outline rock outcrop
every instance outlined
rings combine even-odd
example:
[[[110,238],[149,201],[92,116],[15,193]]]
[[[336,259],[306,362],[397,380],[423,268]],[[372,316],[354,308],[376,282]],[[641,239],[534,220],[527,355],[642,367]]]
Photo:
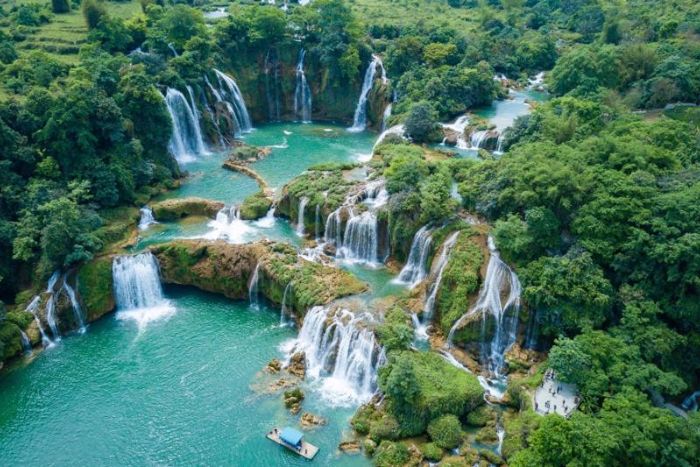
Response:
[[[155,203],[151,206],[155,219],[159,221],[173,221],[190,216],[201,216],[213,218],[224,207],[224,203],[206,199],[194,197],[187,197],[189,198],[170,199]]]

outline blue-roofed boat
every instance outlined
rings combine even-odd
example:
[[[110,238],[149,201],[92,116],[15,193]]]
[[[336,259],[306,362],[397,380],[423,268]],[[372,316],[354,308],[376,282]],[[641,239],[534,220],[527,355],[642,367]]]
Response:
[[[319,448],[307,442],[303,438],[303,433],[296,429],[290,427],[286,427],[281,429],[275,428],[266,435],[267,438],[309,460],[313,459],[319,450]]]

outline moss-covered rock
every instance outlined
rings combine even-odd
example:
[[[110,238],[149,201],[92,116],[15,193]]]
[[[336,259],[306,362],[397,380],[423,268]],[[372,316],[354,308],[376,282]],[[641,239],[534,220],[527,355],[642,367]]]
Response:
[[[0,323],[0,361],[5,361],[21,353],[22,348],[20,328],[13,322],[6,320]]]
[[[213,217],[224,207],[224,203],[206,199],[194,197],[170,199],[155,203],[151,206],[155,219],[159,221],[175,221],[184,217],[191,216],[198,216]]]
[[[81,300],[87,321],[91,322],[96,320],[115,309],[115,300],[113,290],[112,261],[111,257],[98,257],[84,264],[79,268],[76,276],[77,290]]]
[[[259,191],[247,197],[240,206],[240,218],[246,220],[255,220],[265,216],[272,205],[272,201],[263,191]]]
[[[301,259],[292,246],[265,241],[251,244],[233,245],[222,241],[180,240],[152,247],[152,251],[159,261],[163,282],[194,286],[203,290],[222,294],[233,299],[246,299],[248,295],[248,286],[258,263],[258,290],[266,298],[278,304],[282,302],[285,288],[291,283],[291,294],[286,304],[301,315],[311,306],[326,304],[338,298],[366,291],[366,285],[347,272],[337,268],[328,267]]]
[[[267,147],[259,147],[247,144],[240,141],[236,141],[231,149],[229,153],[229,160],[239,162],[247,163],[256,161],[262,159],[271,153],[271,149]]]

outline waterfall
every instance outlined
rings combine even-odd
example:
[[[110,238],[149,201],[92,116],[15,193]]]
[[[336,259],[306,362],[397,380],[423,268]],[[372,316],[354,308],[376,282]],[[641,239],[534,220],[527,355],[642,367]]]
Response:
[[[695,391],[687,397],[684,400],[682,404],[682,408],[687,411],[698,410],[698,399],[700,396],[700,391]]]
[[[64,277],[63,285],[63,289],[66,293],[69,298],[74,315],[75,321],[79,325],[79,329],[80,333],[84,333],[86,330],[84,313],[80,304],[77,299],[75,291],[68,283],[66,277]]]
[[[406,139],[404,135],[405,131],[405,128],[403,124],[399,124],[392,127],[382,132],[377,139],[373,147],[372,152],[374,153],[375,149],[384,141],[384,139],[390,135],[394,135],[398,136],[403,139]]]
[[[518,278],[514,271],[501,260],[492,237],[488,237],[488,242],[490,257],[485,278],[475,304],[472,308],[455,322],[448,335],[448,345],[452,345],[454,334],[467,320],[476,315],[480,315],[482,330],[481,355],[482,367],[499,379],[505,360],[505,353],[515,341],[517,328],[520,303],[521,286]],[[485,339],[487,322],[489,316],[493,318],[495,327],[493,336],[490,342]]]
[[[58,326],[55,315],[56,311],[55,296],[55,286],[60,276],[60,271],[55,271],[50,278],[47,286],[46,293],[49,294],[45,310],[46,320],[52,333],[55,343],[61,340],[60,332]]]
[[[177,51],[174,47],[172,43],[168,43],[167,46],[170,50],[174,57],[179,57],[179,55]]]
[[[253,272],[248,288],[249,301],[251,308],[255,309],[259,309],[259,275],[260,263],[258,262]]]
[[[252,123],[241,92],[236,83],[232,78],[218,70],[214,69],[219,85],[219,89],[215,96],[218,100],[228,104],[227,107],[232,113],[232,115],[236,120],[238,127],[241,132],[248,132],[252,130]]]
[[[212,230],[202,237],[210,240],[223,239],[230,243],[237,244],[241,244],[247,242],[255,230],[249,223],[240,218],[240,209],[236,206],[225,207],[218,212],[215,219],[209,222],[208,225]]]
[[[196,156],[208,154],[203,141],[198,119],[196,117],[194,111],[182,93],[175,89],[171,88],[167,88],[165,99],[166,103],[173,125],[172,132],[169,144],[169,150],[179,163],[191,162]]]
[[[287,321],[287,317],[290,313],[288,308],[287,301],[290,292],[292,288],[292,284],[290,281],[285,288],[283,293],[283,297],[281,305],[280,314],[280,326],[293,325],[293,321],[289,322]]]
[[[254,223],[257,227],[266,229],[271,228],[275,225],[275,215],[276,207],[274,204],[267,212],[265,216],[259,219]]]
[[[330,213],[327,219],[324,231],[324,242],[331,244],[337,247],[342,246],[342,229],[340,214],[342,207]]]
[[[392,103],[389,103],[385,108],[384,113],[383,111],[383,116],[381,128],[382,132],[384,132],[387,128],[388,121],[392,114]]]
[[[432,319],[435,307],[435,302],[441,283],[444,271],[448,263],[451,252],[456,242],[460,232],[458,231],[450,235],[443,245],[437,261],[433,267],[432,275],[434,275],[435,279],[428,289],[428,295],[423,308],[422,321],[424,325],[427,325]]]
[[[367,402],[376,389],[377,370],[385,361],[384,353],[375,340],[374,334],[366,325],[375,322],[368,313],[356,315],[345,309],[317,306],[310,309],[304,318],[304,322],[290,354],[300,351],[305,351],[307,374],[312,380],[321,380],[321,397],[334,404],[347,406]]]
[[[296,69],[296,86],[294,100],[295,117],[305,123],[310,123],[311,119],[312,99],[311,90],[306,80],[304,69],[304,60],[306,52],[303,48],[299,53],[299,57]]]
[[[222,148],[226,147],[226,143],[222,135],[217,115],[214,109],[210,105],[206,94],[200,87],[200,99],[203,103],[206,111],[210,117],[211,120],[217,133],[218,144]],[[205,81],[208,83],[208,78],[204,74]]]
[[[497,154],[503,154],[503,147],[504,137],[505,131],[502,132],[498,134],[497,145],[496,149],[494,153]]]
[[[24,331],[20,329],[21,344],[22,344],[23,353],[28,354],[32,352],[32,347],[30,339]]]
[[[298,210],[298,215],[296,231],[297,235],[304,236],[305,232],[304,212],[309,200],[307,197],[302,197],[300,200]]]
[[[133,320],[137,322],[139,329],[145,327],[148,323],[171,315],[175,310],[168,300],[164,298],[160,281],[158,265],[155,257],[149,252],[131,256],[118,256],[114,258],[112,268],[115,298],[118,312],[117,317],[121,320]]]
[[[141,215],[138,226],[138,230],[145,230],[151,225],[156,223],[152,209],[148,206],[143,206],[140,210]]]
[[[25,310],[33,315],[34,319],[41,336],[42,342],[43,347],[49,347],[53,345],[53,342],[49,338],[44,330],[44,329],[38,315],[38,308],[41,302],[41,297],[38,295],[34,297]]]
[[[483,130],[481,131],[477,131],[472,133],[470,143],[472,149],[477,149],[481,148],[485,141],[489,131]]]
[[[414,236],[409,254],[408,260],[397,278],[397,282],[408,285],[411,288],[413,288],[426,278],[427,273],[426,270],[428,256],[432,242],[431,229],[430,231],[427,225],[420,228]]]
[[[496,428],[497,428],[497,434],[498,442],[496,450],[496,453],[500,456],[502,456],[502,449],[505,436],[506,433],[504,428],[502,424],[499,419],[499,421]]]
[[[352,132],[360,132],[365,130],[367,125],[367,115],[366,110],[368,97],[373,85],[377,67],[379,65],[383,69],[380,58],[373,54],[373,58],[366,71],[364,78],[361,92],[354,115],[353,126],[347,129]]]
[[[347,223],[344,234],[342,247],[338,249],[337,256],[343,258],[353,261],[363,262],[374,264],[378,262],[378,225],[376,213],[368,210],[359,215],[355,215],[350,209],[350,218]]]
[[[454,123],[448,124],[442,124],[442,127],[453,131],[457,134],[456,147],[459,149],[470,149],[470,144],[466,140],[464,133],[466,128],[469,123],[469,118],[466,114],[457,118]],[[444,139],[443,142],[444,145]]]
[[[270,48],[266,53],[264,66],[265,80],[266,96],[268,104],[268,113],[270,121],[279,121],[281,117],[280,96],[280,83],[279,79],[280,71],[280,66],[276,49]]]

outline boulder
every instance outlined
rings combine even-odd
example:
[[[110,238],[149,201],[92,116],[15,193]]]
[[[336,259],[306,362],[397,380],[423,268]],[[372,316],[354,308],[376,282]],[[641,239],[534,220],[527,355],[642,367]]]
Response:
[[[324,425],[327,423],[325,419],[321,417],[308,412],[302,414],[300,421],[301,425],[305,428],[309,428],[317,426]]]
[[[341,442],[338,446],[339,450],[346,453],[359,453],[361,450],[361,446],[359,441],[355,440],[351,440],[349,441],[345,441]]]
[[[305,363],[305,352],[298,352],[293,354],[290,360],[287,370],[289,373],[304,380],[306,368]]]
[[[269,362],[265,368],[265,371],[269,373],[274,374],[279,373],[282,367],[282,363],[277,359],[274,359]]]

